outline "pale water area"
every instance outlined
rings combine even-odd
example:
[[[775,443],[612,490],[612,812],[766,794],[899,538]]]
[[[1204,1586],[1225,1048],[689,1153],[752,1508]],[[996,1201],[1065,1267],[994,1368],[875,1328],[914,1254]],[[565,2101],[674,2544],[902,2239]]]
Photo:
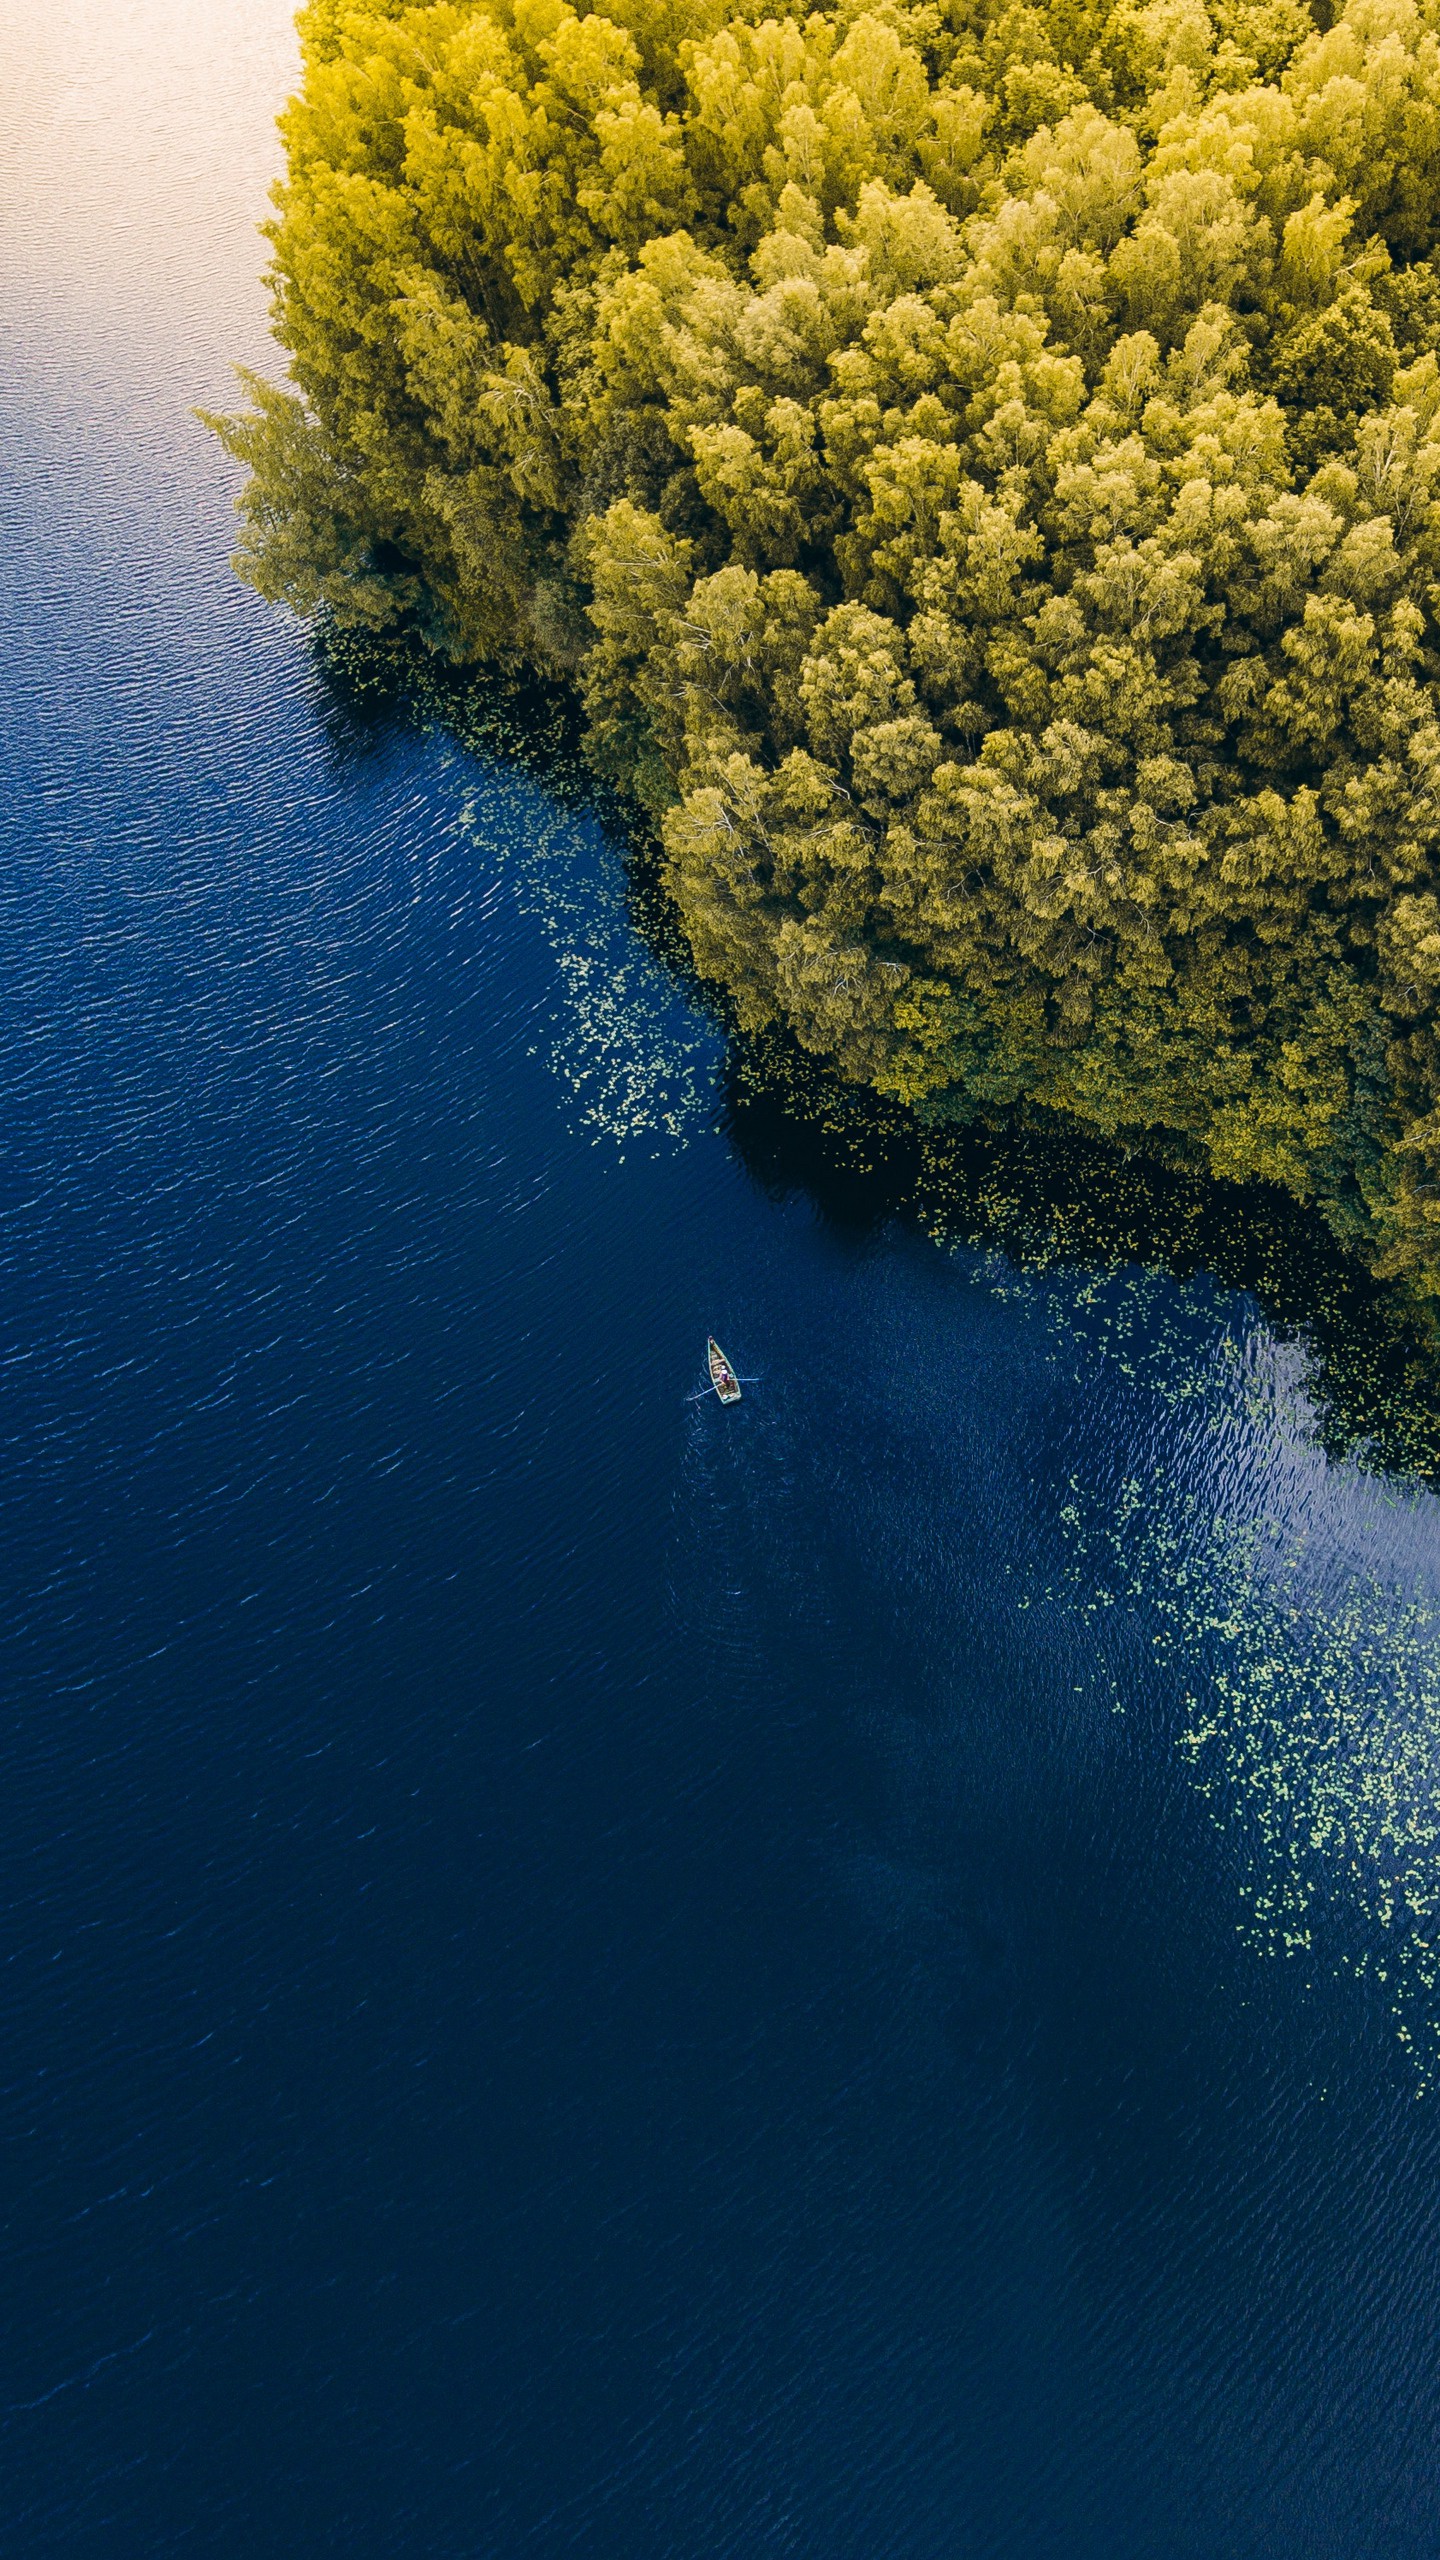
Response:
[[[8,2560],[312,2560],[1374,2560],[1433,2560],[1440,2528],[1440,1516],[1432,1496],[1320,1451],[1300,1348],[1213,1284],[1016,1269],[768,1181],[726,1118],[721,1038],[636,935],[618,849],[529,780],[336,704],[297,631],[230,580],[232,470],[188,413],[228,399],[230,361],[268,362],[257,237],[293,55],[285,0],[0,0],[0,621],[0,1641],[1,2546]],[[695,1398],[711,1328],[748,1381],[738,1410]]]

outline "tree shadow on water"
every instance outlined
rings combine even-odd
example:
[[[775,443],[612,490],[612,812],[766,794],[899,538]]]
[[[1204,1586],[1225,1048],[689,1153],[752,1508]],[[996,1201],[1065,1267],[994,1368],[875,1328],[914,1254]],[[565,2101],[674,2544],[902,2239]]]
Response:
[[[1115,1145],[1051,1113],[1011,1110],[928,1128],[918,1114],[844,1082],[778,1032],[731,1040],[725,1095],[726,1130],[753,1178],[776,1196],[804,1193],[830,1225],[854,1239],[897,1221],[942,1242],[997,1248],[1019,1268],[1105,1270],[1139,1266],[1185,1280],[1201,1274],[1252,1297],[1275,1332],[1306,1347],[1318,1438],[1330,1456],[1359,1455],[1370,1468],[1440,1488],[1440,1343],[1411,1298],[1374,1278],[1341,1247],[1316,1215],[1278,1189],[1220,1181],[1147,1151]]]

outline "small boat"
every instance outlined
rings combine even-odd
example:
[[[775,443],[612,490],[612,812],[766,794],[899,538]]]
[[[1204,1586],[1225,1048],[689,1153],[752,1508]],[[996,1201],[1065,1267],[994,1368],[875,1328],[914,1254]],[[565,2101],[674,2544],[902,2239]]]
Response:
[[[712,1336],[707,1341],[707,1354],[710,1379],[721,1404],[731,1405],[741,1400],[741,1388],[736,1374]]]

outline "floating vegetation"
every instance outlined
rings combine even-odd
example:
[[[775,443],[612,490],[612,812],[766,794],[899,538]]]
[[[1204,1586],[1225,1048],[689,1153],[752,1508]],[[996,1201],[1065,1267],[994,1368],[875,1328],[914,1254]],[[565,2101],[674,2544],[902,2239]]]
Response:
[[[1240,1856],[1241,1934],[1256,1950],[1374,1979],[1424,2087],[1440,2082],[1440,1610],[1428,1576],[1384,1577],[1359,1562],[1338,1566],[1334,1521],[1320,1538],[1299,1504],[1274,1502],[1276,1440],[1303,1430],[1304,1412],[1232,1346],[1231,1411],[1216,1414],[1214,1362],[1209,1381],[1205,1486],[1226,1490],[1180,1493],[1172,1470],[1148,1486],[1138,1475],[1101,1490],[1072,1477],[1060,1521],[1071,1551],[1066,1589],[1034,1596],[1059,1600],[1092,1622],[1106,1610],[1134,1608],[1149,1632],[1155,1665],[1168,1671],[1186,1710],[1175,1739],[1196,1784]],[[1235,1448],[1252,1431],[1256,1393],[1269,1405],[1261,1480],[1248,1500]],[[1419,1514],[1430,1502],[1418,1489],[1389,1499]]]
[[[541,803],[523,835],[490,822],[482,786],[467,794],[460,821],[492,853],[497,849],[525,910],[538,921],[551,950],[561,992],[548,1055],[553,1073],[575,1100],[575,1127],[620,1147],[681,1143],[714,1120],[723,1046],[721,1028],[686,1003],[672,976],[634,931],[631,886],[620,848],[596,823],[561,813],[547,821]]]
[[[413,639],[364,637],[323,626],[317,641],[320,664],[346,714],[361,721],[397,718],[456,742],[469,758],[458,823],[510,881],[523,909],[539,923],[551,951],[560,989],[547,1054],[554,1076],[574,1100],[574,1128],[625,1150],[681,1143],[714,1119],[724,1043],[719,1020],[688,996],[675,965],[684,947],[647,864],[644,837],[625,831],[625,813],[584,764],[570,698],[533,678],[455,671]],[[519,827],[513,797],[494,774],[496,764],[528,773],[545,788],[526,803]]]
[[[468,752],[500,759],[543,780],[552,796],[569,807],[601,808],[601,789],[582,755],[580,724],[572,693],[531,673],[460,667],[440,656],[412,631],[369,632],[342,628],[322,613],[313,626],[314,659],[338,709],[355,724],[401,719],[423,731],[442,731]],[[604,808],[601,813],[618,817],[618,808]]]

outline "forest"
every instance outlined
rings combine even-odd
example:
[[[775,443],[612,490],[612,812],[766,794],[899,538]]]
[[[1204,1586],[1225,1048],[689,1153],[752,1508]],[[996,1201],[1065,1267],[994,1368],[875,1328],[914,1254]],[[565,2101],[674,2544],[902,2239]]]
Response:
[[[782,1024],[805,1049],[933,1122],[1020,1105],[1306,1200],[1376,1270],[1440,1299],[1440,4],[1279,0],[856,0],[786,13],[769,0],[438,0],[311,0],[270,240],[283,387],[247,378],[248,409],[215,425],[246,468],[240,569],[264,595],[346,630],[411,633],[460,666],[530,668],[577,690],[596,771],[647,813],[695,961],[746,1031]]]

